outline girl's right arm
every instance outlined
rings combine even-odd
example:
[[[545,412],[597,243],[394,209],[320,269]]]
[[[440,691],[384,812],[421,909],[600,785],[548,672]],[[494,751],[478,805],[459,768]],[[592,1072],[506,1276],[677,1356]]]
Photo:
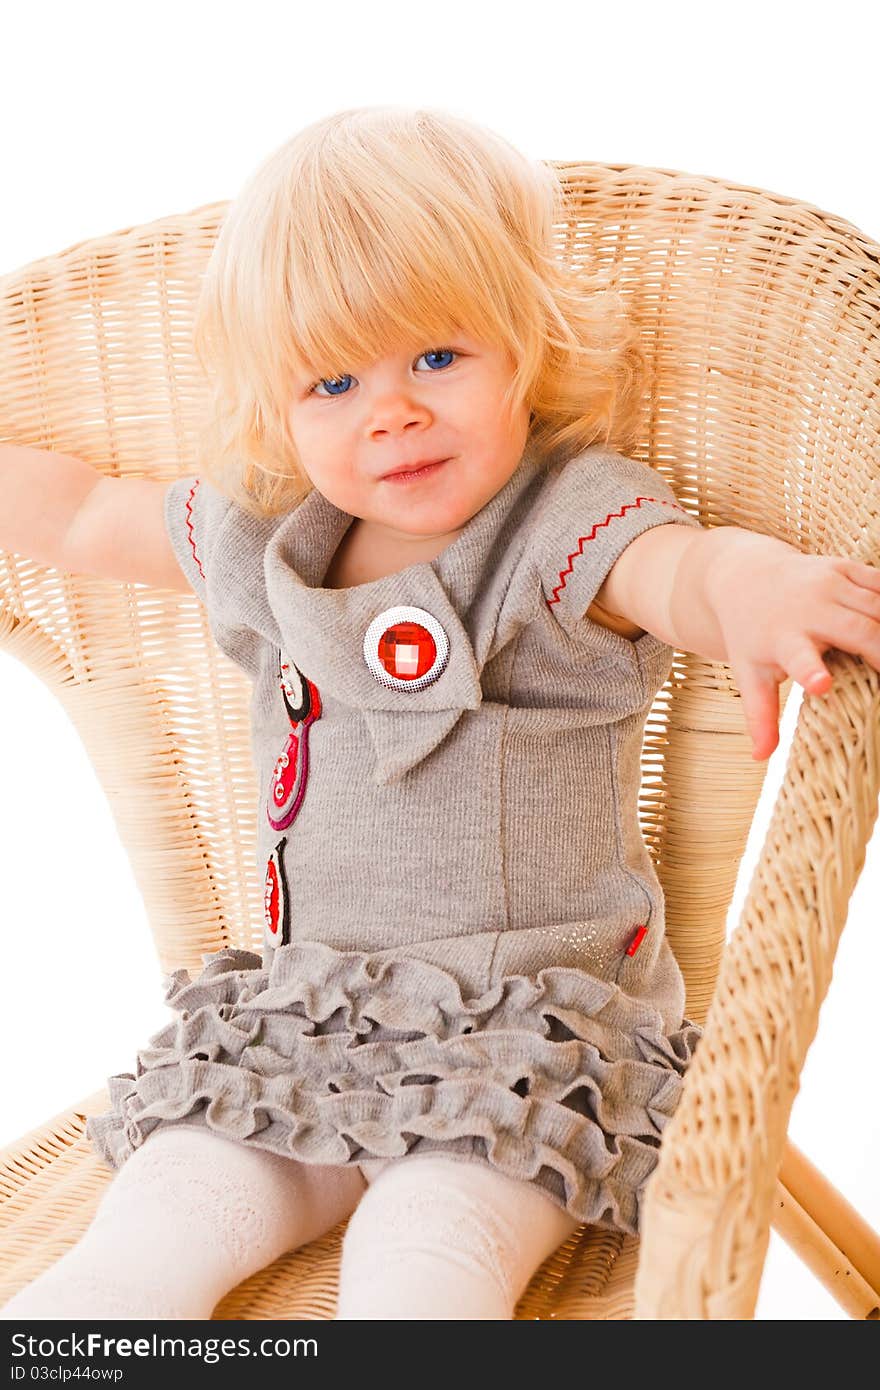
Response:
[[[172,548],[164,520],[164,499],[169,484],[153,480],[105,476],[77,457],[27,446],[0,445],[0,549],[26,556],[42,564],[61,570],[186,591],[190,587]]]

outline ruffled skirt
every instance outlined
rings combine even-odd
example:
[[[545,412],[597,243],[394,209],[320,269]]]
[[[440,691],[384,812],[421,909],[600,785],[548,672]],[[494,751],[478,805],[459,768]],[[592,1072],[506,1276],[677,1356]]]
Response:
[[[301,941],[277,948],[267,967],[254,952],[229,948],[210,956],[194,981],[184,969],[166,978],[166,1001],[179,1014],[138,1052],[136,1072],[109,1077],[110,1111],[87,1120],[87,1137],[105,1160],[116,1169],[162,1123],[197,1123],[228,1137],[307,1163],[350,1164],[432,1150],[486,1162],[512,1178],[536,1182],[578,1221],[638,1233],[640,1193],[656,1164],[662,1130],[674,1111],[701,1028],[685,1019],[677,1031],[665,1035],[661,1016],[650,1004],[579,968],[550,965],[531,974],[507,973],[476,995],[449,968],[401,950],[372,953],[339,950],[319,941]]]

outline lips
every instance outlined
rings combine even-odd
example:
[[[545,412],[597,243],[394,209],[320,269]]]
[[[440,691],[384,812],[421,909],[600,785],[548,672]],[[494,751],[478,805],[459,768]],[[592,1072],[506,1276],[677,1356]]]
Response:
[[[419,461],[414,461],[389,472],[382,476],[382,480],[398,477],[402,475],[411,475],[416,473],[423,469],[433,468],[442,463],[448,461],[444,458],[438,459],[427,459]]]

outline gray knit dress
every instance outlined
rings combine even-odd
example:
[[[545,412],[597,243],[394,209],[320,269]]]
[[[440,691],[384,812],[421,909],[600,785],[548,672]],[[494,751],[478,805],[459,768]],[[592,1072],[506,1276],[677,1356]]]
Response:
[[[192,475],[168,488],[165,519],[177,558],[206,612],[214,641],[252,677],[252,751],[259,782],[258,845],[265,886],[262,954],[232,947],[207,956],[196,979],[180,968],[168,977],[166,1001],[178,1015],[137,1054],[136,1073],[109,1077],[110,1111],[89,1120],[86,1134],[103,1159],[116,1168],[162,1123],[192,1124],[306,1163],[361,1165],[429,1151],[488,1164],[512,1178],[535,1182],[578,1220],[637,1234],[641,1197],[701,1030],[684,1016],[684,980],[666,939],[662,890],[639,828],[637,805],[644,720],[671,667],[672,648],[649,631],[633,642],[584,616],[616,558],[639,533],[663,523],[698,526],[657,472],[604,446],[595,446],[548,470],[529,445],[509,480],[437,558],[352,588],[321,587],[332,557],[352,519],[316,490],[281,518],[257,519]]]

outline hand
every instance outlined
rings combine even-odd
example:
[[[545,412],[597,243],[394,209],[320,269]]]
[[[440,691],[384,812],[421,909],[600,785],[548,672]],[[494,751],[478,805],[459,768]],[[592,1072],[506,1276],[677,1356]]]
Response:
[[[826,694],[834,680],[821,655],[831,647],[862,657],[880,671],[880,569],[846,557],[804,555],[778,539],[750,533],[744,549],[731,551],[711,579],[710,599],[722,632],[733,677],[741,693],[755,760],[765,760],[778,746],[779,703],[778,686],[790,676],[810,695]]]

